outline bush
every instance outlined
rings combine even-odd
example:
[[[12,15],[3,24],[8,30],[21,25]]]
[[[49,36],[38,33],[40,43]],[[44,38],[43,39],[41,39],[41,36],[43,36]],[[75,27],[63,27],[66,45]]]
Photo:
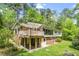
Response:
[[[66,50],[63,55],[66,56],[75,56],[75,54],[73,54],[73,53]]]
[[[76,39],[72,41],[72,44],[73,48],[77,49],[78,51],[79,49],[79,39]]]
[[[13,51],[17,51],[18,49],[16,47],[12,47],[11,51],[12,50]]]
[[[8,43],[8,44],[4,46],[8,47],[12,47],[14,45],[10,43]]]
[[[7,55],[10,56],[16,55],[14,54],[18,52],[18,51],[16,47],[12,46],[12,47],[5,48],[7,49],[3,52]]]
[[[79,28],[75,25],[74,24],[72,20],[73,19],[67,18],[63,25],[62,34],[62,38],[65,40],[73,41],[72,40],[77,37],[75,36],[78,35],[79,31]]]
[[[5,48],[5,44],[0,44],[0,48]]]
[[[9,46],[9,39],[10,39],[12,34],[10,30],[6,28],[4,28],[0,30],[0,48],[3,48],[7,46],[8,44]]]
[[[61,38],[57,38],[56,41],[57,42],[61,42],[63,40]]]
[[[64,28],[63,31],[62,37],[65,41],[66,40],[72,41],[73,40],[75,35],[72,31],[73,30],[69,30]]]

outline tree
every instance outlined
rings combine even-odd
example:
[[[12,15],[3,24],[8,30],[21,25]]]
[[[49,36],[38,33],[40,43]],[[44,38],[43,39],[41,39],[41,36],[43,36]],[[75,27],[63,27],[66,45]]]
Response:
[[[61,32],[62,32],[63,28],[63,26],[64,22],[68,19],[66,18],[71,18],[72,20],[73,17],[72,12],[73,11],[67,8],[64,8],[62,12],[61,11],[59,18],[58,16],[57,21],[55,26],[55,30],[57,30]]]
[[[6,27],[10,29],[11,29],[14,24],[15,24],[16,20],[16,13],[14,12],[15,11],[7,8],[6,10],[3,10],[3,23],[4,27]]]
[[[44,27],[48,29],[53,31],[55,27],[55,13],[53,12],[56,12],[49,9],[46,9],[45,12],[45,14],[43,14],[44,18],[44,22],[42,23],[44,23]]]
[[[79,36],[78,38],[72,41],[72,47],[79,50]]]
[[[64,8],[62,12],[59,14],[64,17],[65,20],[67,17],[72,18],[73,10],[67,9],[69,8]]]
[[[3,24],[3,17],[1,12],[0,14],[0,28],[2,28]]]
[[[12,33],[9,29],[5,28],[4,28],[0,30],[0,47],[3,48],[7,46],[8,46],[9,42],[10,37],[11,39]]]
[[[62,38],[65,40],[71,40],[75,39],[77,34],[78,34],[78,29],[76,25],[74,24],[73,23],[72,19],[68,18],[67,18],[63,25],[65,25],[63,27]]]
[[[78,9],[79,11],[79,4],[76,4],[76,5],[73,10],[73,15],[74,17],[77,21],[77,25],[79,28],[79,14]]]
[[[26,13],[25,17],[26,15],[26,20],[30,22],[34,22],[41,23],[43,22],[43,16],[42,18],[41,14],[38,13],[37,10],[36,10],[32,8],[31,8],[27,10],[26,9]]]
[[[78,50],[79,50],[79,29],[75,31],[77,31],[76,37],[77,38],[73,40],[72,43],[72,47]],[[77,21],[77,23],[78,29],[79,27],[79,11],[78,13],[79,8],[79,4],[76,4],[75,8],[73,9],[74,13],[74,17]]]
[[[76,37],[72,42],[72,47],[79,50],[79,28],[77,27],[76,31],[75,29],[76,33]]]
[[[55,30],[62,32],[64,21],[63,19],[59,17],[55,25]]]
[[[15,11],[16,15],[16,19],[18,23],[19,21],[19,20],[23,18],[23,16],[25,4],[16,3],[13,3],[9,4],[5,4],[8,5],[8,8]]]

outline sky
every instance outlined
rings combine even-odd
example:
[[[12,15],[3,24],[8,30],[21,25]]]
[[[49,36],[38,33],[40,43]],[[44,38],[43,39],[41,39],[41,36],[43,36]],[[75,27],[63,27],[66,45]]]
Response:
[[[52,10],[57,10],[55,11],[59,13],[65,8],[73,9],[76,5],[75,3],[45,3],[43,4],[38,4],[37,3],[36,8],[41,9],[41,8],[46,9],[48,8]],[[74,22],[73,20],[74,24],[76,23],[75,19]]]
[[[71,9],[75,7],[77,5],[74,3],[46,3],[42,4],[37,4],[36,8],[42,8],[47,9],[48,8],[52,10],[56,10],[57,12],[61,12],[64,8],[68,8]]]

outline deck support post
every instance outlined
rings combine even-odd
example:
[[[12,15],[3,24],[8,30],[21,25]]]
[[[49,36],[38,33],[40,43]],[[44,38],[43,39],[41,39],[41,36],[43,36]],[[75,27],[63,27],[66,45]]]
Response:
[[[37,48],[37,38],[35,38],[35,48]]]
[[[24,47],[26,47],[26,42],[24,37]]]
[[[41,48],[42,46],[43,38],[41,38],[40,42],[41,44]]]
[[[20,47],[21,43],[21,37],[19,37],[19,41],[18,44]]]
[[[40,37],[39,42],[40,48],[41,46],[41,39]]]

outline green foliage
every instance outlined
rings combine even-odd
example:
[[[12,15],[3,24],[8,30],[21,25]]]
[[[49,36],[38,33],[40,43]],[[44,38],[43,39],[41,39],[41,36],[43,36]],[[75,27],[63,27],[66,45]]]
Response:
[[[76,19],[77,23],[78,28],[79,26],[79,12],[77,12],[79,8],[79,3],[77,4],[76,5],[73,10],[73,17]]]
[[[55,16],[54,18],[55,14],[54,11],[50,10],[51,9],[46,9],[45,12],[45,14],[43,14],[44,19],[42,20],[44,20],[43,24],[44,28],[46,28],[53,31],[55,29],[55,25],[56,21],[55,20]]]
[[[66,19],[66,20],[63,27],[63,34],[62,35],[63,39],[68,40],[73,40],[76,36],[78,34],[78,30],[79,30],[77,26],[74,24],[73,23],[71,19],[70,18]]]
[[[35,9],[29,8],[30,9],[26,10],[26,17],[25,17],[27,21],[32,22],[42,23],[43,19],[42,15],[41,17],[41,14],[38,13]]]
[[[16,12],[15,14],[14,10],[8,8],[4,8],[6,9],[3,9],[2,13],[0,13],[0,48],[2,48],[7,47],[11,45],[9,42],[9,40],[12,36],[12,31],[10,30],[13,26],[14,25],[16,20],[15,21],[16,17]]]
[[[76,55],[71,52],[66,50],[65,51],[63,55],[66,56],[74,56]]]
[[[72,14],[72,10],[68,9],[69,8],[64,8],[62,12],[61,11],[61,15],[65,18],[64,19],[68,17],[73,17],[71,16]]]
[[[58,17],[55,27],[57,30],[62,31],[64,23],[65,22],[67,18],[72,18],[72,10],[68,9],[69,8],[64,8],[60,14],[61,16]],[[72,23],[73,23],[73,22],[72,21]]]
[[[14,10],[6,9],[5,11],[4,9],[3,16],[4,21],[3,19],[3,25],[6,27],[11,29],[11,28],[14,24],[16,20],[16,12],[15,14]]]
[[[49,30],[52,30],[51,31],[51,32],[59,30],[61,33],[62,31],[62,38],[65,40],[73,40],[72,44],[74,48],[79,49],[79,38],[77,38],[79,34],[78,35],[79,31],[79,28],[77,27],[78,25],[79,27],[79,13],[75,14],[75,13],[74,11],[73,14],[72,13],[73,10],[72,10],[65,8],[61,13],[59,17],[58,17],[54,14],[57,14],[53,11],[49,9],[46,9],[42,12],[41,10],[40,12],[34,8],[29,7],[27,3],[27,5],[26,8],[24,8],[26,4],[22,4],[16,3],[18,4],[8,4],[6,5],[10,7],[6,8],[0,7],[3,9],[3,13],[1,14],[0,12],[0,47],[3,47],[11,45],[10,43],[9,45],[9,40],[11,37],[12,35],[13,37],[12,32],[10,29],[14,26],[15,23],[19,24],[18,23],[34,22],[43,24],[43,27]],[[68,47],[70,46],[70,42],[65,42],[63,43],[61,38],[57,38],[56,41],[62,43],[57,45],[52,46],[52,49],[51,47],[47,48],[50,50],[48,51],[47,51],[44,49],[33,53],[32,54],[30,53],[27,54],[25,51],[24,54],[21,55],[27,55],[25,54],[30,55],[63,55],[63,51],[66,49],[70,49],[68,50],[72,51],[70,50],[75,51],[79,56],[79,53],[76,52],[78,52],[77,50],[73,50],[73,48]],[[16,13],[18,9],[21,9],[22,7],[25,13],[24,18],[23,18],[17,23],[16,18],[16,14],[17,16],[20,15]],[[78,19],[77,20],[77,26],[75,24],[73,24],[73,19],[72,21],[73,16],[74,13],[74,18]],[[79,9],[79,4],[76,4],[78,5],[74,8],[75,12],[76,10]],[[13,51],[17,51],[17,49],[13,47],[11,50]],[[44,53],[41,54],[41,52],[43,52],[44,50]],[[62,53],[59,52],[61,51]],[[48,32],[50,33],[49,31]]]
[[[4,47],[8,45],[9,43],[9,39],[11,38],[12,34],[12,33],[9,29],[5,28],[4,28],[0,30],[0,47]]]
[[[36,51],[30,53],[28,52],[22,51],[14,55],[20,56],[24,55],[22,56],[63,56],[63,55],[66,49],[67,51],[68,49],[68,53],[66,54],[70,54],[71,53],[76,55],[79,56],[79,50],[74,49],[70,47],[71,43],[71,41],[64,41],[63,39],[63,41],[57,44],[52,45],[42,49],[40,49]]]
[[[79,38],[74,40],[73,39],[72,44],[73,48],[78,49],[79,51]]]
[[[53,14],[51,10],[49,9],[45,10],[43,14],[41,10],[39,14],[39,11],[36,10],[32,8],[28,8],[30,9],[26,10],[26,14],[25,19],[30,22],[34,22],[43,24],[44,28],[50,29],[51,30],[52,29],[53,31],[55,24],[55,17],[54,19]],[[42,13],[42,14],[41,15],[41,13]],[[46,14],[46,15],[45,16],[45,14]],[[51,17],[52,17],[52,18],[51,19]]]
[[[62,18],[59,18],[56,23],[55,26],[55,30],[62,31],[63,27],[63,22],[64,22]]]
[[[2,21],[3,17],[1,12],[0,14],[0,28],[2,28],[3,24],[3,19]]]
[[[73,40],[72,43],[72,47],[78,50],[79,50],[79,31],[76,37],[77,38]]]
[[[63,40],[61,38],[57,38],[56,41],[57,42],[61,42]]]

